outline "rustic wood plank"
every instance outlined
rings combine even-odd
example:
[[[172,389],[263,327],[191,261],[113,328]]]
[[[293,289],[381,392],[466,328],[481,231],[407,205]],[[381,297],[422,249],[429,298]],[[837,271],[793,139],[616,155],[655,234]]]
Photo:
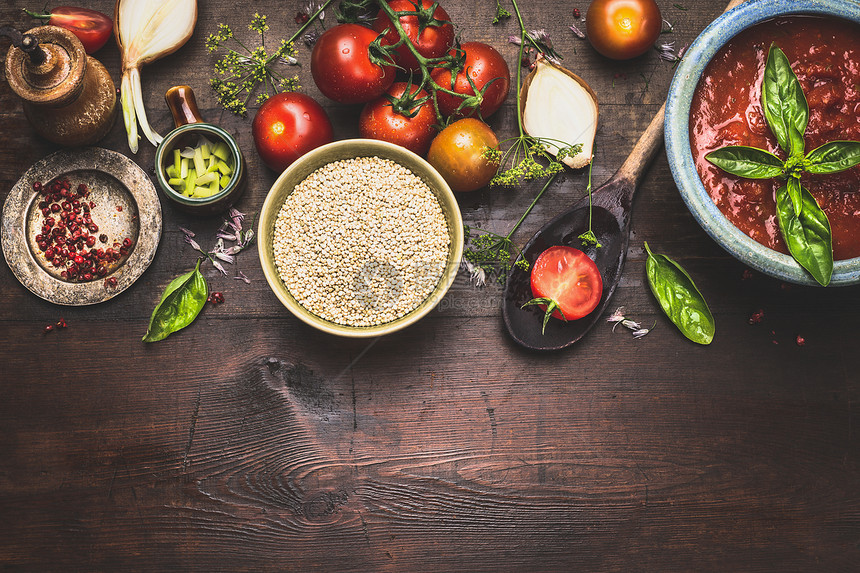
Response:
[[[476,289],[462,275],[436,310],[414,327],[382,339],[343,340],[318,333],[289,315],[267,288],[255,250],[240,254],[237,267],[252,280],[248,285],[204,267],[211,288],[225,293],[225,304],[207,307],[192,326],[152,346],[139,341],[164,285],[196,261],[178,226],[194,229],[202,245],[211,246],[221,218],[196,219],[164,205],[164,233],[154,263],[132,288],[104,304],[83,308],[61,308],[32,296],[0,263],[0,389],[0,567],[29,570],[526,571],[556,570],[853,571],[860,560],[860,442],[857,419],[860,400],[856,362],[857,287],[824,290],[786,285],[752,272],[720,249],[693,220],[676,190],[664,154],[659,154],[637,195],[628,264],[612,305],[654,331],[640,341],[602,321],[569,351],[544,356],[523,351],[506,336],[500,317],[500,285]],[[574,5],[542,1],[520,5],[530,28],[546,27],[567,64],[597,90],[602,109],[593,179],[599,185],[617,169],[663,100],[673,69],[653,53],[631,62],[608,62],[568,31]],[[240,28],[254,10],[270,15],[271,39],[294,31],[294,6],[261,0],[239,10],[232,1],[201,2],[197,31],[186,48],[142,70],[151,123],[162,132],[171,128],[162,93],[177,82],[194,86],[203,116],[235,134],[249,161],[250,185],[238,208],[256,212],[277,175],[259,162],[250,133],[250,121],[220,110],[206,83],[213,62],[202,41],[221,20]],[[717,337],[707,349],[686,341],[663,316],[645,284],[643,240],[681,262],[696,279],[717,319]],[[33,162],[57,149],[32,134],[5,80],[0,87],[0,198]],[[534,184],[515,189],[488,189],[458,197],[466,222],[506,233],[540,187]],[[464,39],[489,42],[515,63],[514,22],[491,27],[492,1],[446,4]],[[587,173],[570,171],[544,197],[513,238],[521,244],[547,220],[584,195]],[[658,2],[676,31],[660,38],[683,46],[723,9],[723,0],[698,0],[675,4]],[[310,76],[308,49],[299,46],[301,83],[331,114],[337,138],[355,137],[358,107],[337,105],[321,97]],[[490,123],[500,135],[516,130],[514,102],[511,98]],[[0,7],[0,20],[23,27],[22,0]],[[120,56],[113,42],[97,55],[118,80]],[[121,121],[100,145],[128,154]],[[150,172],[155,151],[147,143],[133,159]],[[112,14],[112,0],[90,0],[87,5]],[[70,327],[46,334],[43,327],[62,317]],[[751,325],[750,316],[761,309],[762,321]]]

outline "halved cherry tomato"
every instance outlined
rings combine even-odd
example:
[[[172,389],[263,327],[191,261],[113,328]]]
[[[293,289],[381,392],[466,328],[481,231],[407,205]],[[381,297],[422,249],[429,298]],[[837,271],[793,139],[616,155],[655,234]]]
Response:
[[[657,40],[662,30],[662,18],[660,10],[655,0],[595,0],[590,4],[586,17],[586,35],[591,44],[598,52],[607,57],[620,60],[634,58],[648,51]]]
[[[483,89],[483,98],[480,104],[480,114],[485,120],[499,109],[507,97],[511,82],[510,70],[505,60],[494,47],[478,42],[466,42],[459,47],[465,52],[464,68],[452,79],[451,69],[437,68],[431,74],[433,80],[439,85],[456,93],[472,96]],[[452,115],[463,102],[463,98],[437,91],[437,101],[440,112],[447,117]],[[457,113],[462,117],[472,116],[475,112],[475,107],[466,107]],[[470,79],[474,84],[474,89],[470,83]],[[451,54],[456,54],[452,49]]]
[[[411,85],[409,102],[397,100],[405,93],[408,84],[404,82],[396,82],[383,96],[365,104],[359,119],[359,133],[362,138],[376,139],[390,142],[406,148],[421,156],[426,154],[436,133],[434,126],[436,119],[431,100],[426,101],[421,105],[415,106],[414,102],[426,98],[428,94],[417,86]],[[408,117],[394,108],[403,108],[407,114],[414,114]]]
[[[580,250],[566,246],[553,246],[541,253],[532,267],[530,284],[533,296],[537,299],[549,299],[557,305],[552,312],[553,317],[564,320],[574,320],[586,316],[596,308],[602,296],[603,285],[600,272],[593,260]],[[542,309],[547,310],[547,304],[539,304]]]
[[[417,12],[417,15],[406,15],[398,17],[400,24],[412,44],[416,47],[419,54],[427,59],[443,57],[453,44],[455,36],[454,29],[447,12],[433,0],[391,0],[387,3],[395,12]],[[393,45],[400,41],[400,36],[385,11],[380,9],[373,27],[379,33],[387,31],[382,41],[385,45]],[[416,72],[420,70],[420,66],[408,45],[405,43],[396,48],[397,63],[405,68]],[[434,12],[429,9],[436,5]]]
[[[498,148],[498,140],[492,129],[486,124],[474,118],[466,118],[454,122],[439,133],[432,141],[427,157],[428,162],[441,174],[454,192],[474,191],[487,185],[497,171],[498,164],[483,157],[484,148]]]
[[[110,37],[113,29],[113,22],[110,17],[100,12],[91,9],[65,6],[52,9],[49,13],[38,13],[25,10],[28,15],[41,20],[47,24],[63,28],[71,32],[81,41],[87,54],[91,54],[103,47]]]
[[[396,69],[392,66],[375,64],[370,60],[369,51],[370,44],[377,38],[378,32],[357,24],[340,24],[326,31],[316,42],[311,57],[311,72],[316,85],[325,96],[340,103],[353,104],[367,102],[380,96],[395,81]]]

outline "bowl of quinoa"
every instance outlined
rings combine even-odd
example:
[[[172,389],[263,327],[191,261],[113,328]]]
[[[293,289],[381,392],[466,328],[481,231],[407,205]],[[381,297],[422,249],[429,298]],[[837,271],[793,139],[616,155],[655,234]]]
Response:
[[[370,337],[389,333],[409,326],[431,311],[447,292],[456,275],[463,250],[463,224],[456,198],[439,173],[419,156],[399,146],[376,140],[357,139],[334,142],[311,151],[287,168],[276,181],[267,195],[260,215],[258,248],[265,277],[276,296],[298,319],[327,333],[351,337]]]

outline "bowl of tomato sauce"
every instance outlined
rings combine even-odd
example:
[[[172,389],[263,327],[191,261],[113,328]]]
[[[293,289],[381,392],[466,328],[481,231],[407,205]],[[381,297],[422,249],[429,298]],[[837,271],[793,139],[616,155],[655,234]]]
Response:
[[[783,281],[807,285],[819,284],[790,254],[780,231],[776,209],[776,191],[784,179],[748,179],[726,173],[704,158],[708,153],[728,145],[758,147],[786,159],[766,121],[761,102],[762,79],[770,45],[775,43],[786,55],[803,90],[809,109],[809,122],[804,136],[806,153],[830,141],[860,140],[860,4],[850,0],[751,0],[721,15],[690,45],[673,78],[667,102],[665,128],[667,156],[677,187],[695,219],[716,242],[746,265]],[[814,175],[805,173],[801,180],[826,214],[831,226],[834,264],[830,286],[860,284],[860,165],[837,173]]]

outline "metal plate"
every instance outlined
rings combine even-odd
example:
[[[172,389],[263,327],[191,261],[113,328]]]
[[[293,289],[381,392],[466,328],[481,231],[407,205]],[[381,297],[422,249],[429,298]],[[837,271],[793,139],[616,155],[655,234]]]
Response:
[[[0,233],[4,257],[18,280],[33,293],[46,300],[60,305],[81,306],[103,302],[124,291],[147,269],[154,257],[161,236],[162,224],[161,205],[151,180],[137,164],[121,154],[101,147],[59,151],[35,163],[12,188],[4,204]],[[87,282],[73,282],[60,276],[61,268],[54,267],[35,242],[35,237],[40,231],[42,216],[38,204],[43,198],[33,190],[33,182],[39,181],[46,185],[59,178],[69,179],[73,189],[83,182],[90,188],[89,200],[95,204],[90,211],[93,222],[99,226],[98,235],[107,235],[108,241],[98,246],[109,247],[127,237],[134,241],[131,250],[107,275]],[[105,278],[116,277],[116,287],[106,286]]]

